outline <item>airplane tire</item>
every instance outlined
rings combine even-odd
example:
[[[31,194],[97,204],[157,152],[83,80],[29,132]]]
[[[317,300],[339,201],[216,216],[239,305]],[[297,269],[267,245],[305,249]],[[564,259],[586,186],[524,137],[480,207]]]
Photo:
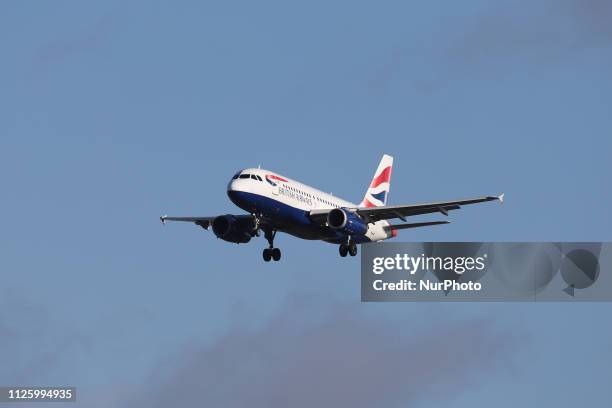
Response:
[[[279,261],[281,258],[281,252],[279,248],[274,248],[271,250],[271,254],[274,261]]]
[[[354,243],[350,243],[348,247],[348,251],[351,256],[356,256],[358,252],[357,245]]]
[[[270,249],[267,248],[263,250],[263,258],[265,262],[269,262],[271,260],[272,256]]]
[[[339,247],[339,253],[341,257],[346,257],[348,252],[348,248],[347,245],[343,244],[342,243]]]

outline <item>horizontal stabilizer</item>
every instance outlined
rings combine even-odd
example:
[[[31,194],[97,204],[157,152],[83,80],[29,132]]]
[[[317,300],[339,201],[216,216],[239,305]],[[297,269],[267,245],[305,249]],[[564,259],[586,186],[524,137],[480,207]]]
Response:
[[[429,222],[411,223],[395,225],[391,225],[383,227],[386,231],[393,230],[398,230],[403,229],[414,228],[430,226],[435,225],[446,224],[451,223],[448,221],[433,221]]]

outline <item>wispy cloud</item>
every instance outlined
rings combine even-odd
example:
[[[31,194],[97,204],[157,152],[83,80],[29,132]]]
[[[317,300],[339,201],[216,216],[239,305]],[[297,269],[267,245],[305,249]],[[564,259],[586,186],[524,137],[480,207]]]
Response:
[[[45,308],[28,298],[22,295],[20,290],[13,288],[3,290],[0,299],[0,346],[2,361],[0,368],[0,383],[7,384],[31,384],[43,381],[55,374],[58,367],[71,361],[70,357],[79,351],[91,349],[92,338],[76,331],[72,328],[57,324],[49,315]]]
[[[87,28],[75,31],[71,37],[66,37],[52,38],[38,49],[35,56],[36,63],[41,64],[48,64],[64,60],[70,57],[79,55],[85,52],[98,49],[105,38],[112,30],[116,19],[114,13],[107,13],[92,21]]]
[[[473,73],[492,72],[508,69],[506,64],[497,63],[510,61],[529,66],[545,63],[558,62],[568,58],[578,51],[593,47],[612,47],[612,2],[608,0],[548,0],[528,4],[514,1],[498,3],[482,14],[460,18],[446,30],[446,35],[431,42],[421,40],[399,41],[371,78],[370,82],[373,89],[385,90],[396,77],[412,77],[417,89],[428,90],[444,85],[449,79]],[[422,38],[429,38],[427,33],[423,33]],[[425,72],[421,72],[420,67],[426,67]]]
[[[162,407],[171,406],[276,407],[350,406],[355,407],[392,406],[398,403],[406,404],[423,398],[447,399],[461,392],[475,378],[500,369],[499,358],[514,349],[516,344],[508,333],[498,332],[488,320],[475,320],[449,324],[422,331],[406,324],[368,318],[355,307],[331,304],[324,313],[326,317],[317,322],[306,323],[316,304],[293,303],[284,308],[282,314],[258,330],[235,329],[211,345],[182,352],[160,365],[135,401],[130,401],[130,406]]]
[[[495,58],[510,58],[523,56],[535,59],[591,46],[612,45],[612,4],[609,0],[559,0],[531,4],[527,7],[521,7],[516,3],[511,3],[479,17],[466,27],[464,33],[457,33],[456,40],[449,46],[449,52],[452,57],[474,62],[484,59]]]

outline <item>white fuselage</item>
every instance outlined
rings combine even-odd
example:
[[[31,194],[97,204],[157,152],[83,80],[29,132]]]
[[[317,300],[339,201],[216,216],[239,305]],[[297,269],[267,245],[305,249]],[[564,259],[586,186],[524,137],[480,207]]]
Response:
[[[235,204],[254,215],[259,213],[276,222],[280,230],[302,238],[311,239],[321,239],[331,242],[338,242],[344,238],[338,232],[330,231],[328,227],[313,224],[308,215],[313,210],[340,208],[353,209],[359,207],[355,204],[334,196],[307,185],[267,170],[255,168],[249,168],[238,172],[230,182],[228,186],[228,195]],[[359,237],[350,237],[358,242],[380,241],[391,237],[392,233],[383,227],[390,225],[386,220],[368,224],[367,232]]]

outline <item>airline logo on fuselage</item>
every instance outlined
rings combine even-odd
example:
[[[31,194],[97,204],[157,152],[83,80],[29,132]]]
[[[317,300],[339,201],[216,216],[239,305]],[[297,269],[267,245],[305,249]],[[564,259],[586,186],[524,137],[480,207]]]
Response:
[[[266,174],[265,176],[265,180],[271,185],[275,187],[278,185],[277,181],[285,182],[289,182],[287,180],[278,176],[271,174]]]

